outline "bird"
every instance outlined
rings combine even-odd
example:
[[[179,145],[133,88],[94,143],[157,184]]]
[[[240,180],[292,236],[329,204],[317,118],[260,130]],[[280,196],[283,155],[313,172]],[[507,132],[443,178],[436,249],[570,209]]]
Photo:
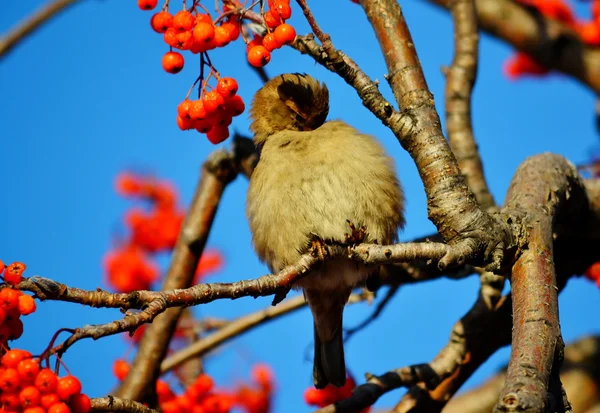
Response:
[[[329,92],[327,86],[307,74],[291,73],[277,76],[268,81],[255,93],[250,110],[250,130],[259,153],[259,159],[251,176],[246,201],[246,213],[252,235],[252,243],[259,259],[267,264],[271,272],[276,273],[299,260],[302,255],[314,251],[316,241],[322,246],[329,242],[347,244],[358,227],[363,229],[360,241],[388,244],[398,241],[398,232],[404,225],[404,197],[393,162],[376,138],[362,133],[341,120],[326,121],[329,111]],[[294,288],[302,290],[314,319],[314,345],[313,384],[319,390],[330,384],[339,388],[345,384],[346,376],[343,341],[343,311],[353,289],[364,281],[375,270],[345,257],[332,257],[322,262],[294,284]]]

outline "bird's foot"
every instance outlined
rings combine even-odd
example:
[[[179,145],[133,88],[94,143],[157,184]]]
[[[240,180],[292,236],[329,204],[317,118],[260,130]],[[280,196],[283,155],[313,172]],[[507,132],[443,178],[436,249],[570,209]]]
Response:
[[[345,233],[345,240],[347,245],[356,245],[362,243],[365,239],[367,235],[366,228],[365,226],[361,226],[360,228],[356,228],[356,227],[350,220],[346,220],[351,230],[351,234]]]
[[[315,234],[310,234],[312,235],[311,244],[311,254],[315,257],[317,257],[324,261],[330,256],[329,251],[326,244],[322,238]]]

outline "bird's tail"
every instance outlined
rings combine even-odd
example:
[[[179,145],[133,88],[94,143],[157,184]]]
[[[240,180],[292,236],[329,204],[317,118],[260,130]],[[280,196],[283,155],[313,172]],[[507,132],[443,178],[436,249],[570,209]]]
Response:
[[[314,351],[313,380],[316,388],[321,389],[330,384],[340,388],[345,384],[346,376],[342,330],[343,310],[351,291],[330,291],[326,292],[310,290],[305,290],[305,294],[314,318]]]

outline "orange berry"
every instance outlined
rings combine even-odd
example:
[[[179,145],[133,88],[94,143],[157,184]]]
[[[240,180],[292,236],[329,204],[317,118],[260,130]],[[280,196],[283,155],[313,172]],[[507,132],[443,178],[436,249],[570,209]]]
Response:
[[[291,16],[292,12],[291,8],[289,4],[283,1],[276,1],[274,5],[273,10],[283,19],[289,19]]]
[[[41,395],[40,404],[44,409],[48,409],[53,405],[59,403],[60,403],[60,399],[56,393],[46,393],[48,394],[43,394]]]
[[[180,32],[175,35],[175,47],[182,50],[189,50],[194,44],[194,40],[191,31],[182,31],[184,32]]]
[[[195,121],[194,126],[197,131],[201,133],[208,133],[212,128],[213,127],[212,118],[205,118],[207,119],[202,119]]]
[[[208,43],[215,39],[215,29],[212,23],[200,22],[194,26],[193,31],[193,37],[195,42],[200,43]]]
[[[262,45],[263,39],[263,37],[256,35],[255,35],[252,41],[249,42],[246,46],[246,50],[248,51],[255,46],[257,46]]]
[[[82,394],[77,394],[72,396],[71,397],[68,403],[72,413],[88,413],[91,408],[91,401],[88,395]]]
[[[175,398],[175,395],[171,389],[168,383],[163,380],[158,379],[156,383],[156,393],[159,399],[160,404],[166,402]]]
[[[233,78],[229,77],[222,77],[218,82],[217,86],[216,91],[220,94],[225,98],[234,96],[238,90],[238,85],[237,81]]]
[[[21,292],[15,290],[11,288],[5,288],[0,291],[0,308],[9,311],[18,307],[18,300]]]
[[[187,130],[194,128],[194,121],[193,121],[189,119],[183,119],[179,116],[177,116],[177,124],[180,130],[184,131]],[[136,289],[135,287],[134,290]]]
[[[253,46],[248,52],[248,60],[251,65],[257,67],[262,67],[269,63],[271,59],[270,53],[264,46],[260,45],[261,46]]]
[[[225,101],[222,95],[215,91],[212,91],[205,94],[203,101],[204,108],[208,114],[212,113],[223,107],[225,103]]]
[[[71,411],[69,407],[66,403],[61,402],[53,404],[53,405],[49,408],[47,413],[71,413]]]
[[[125,380],[130,368],[129,364],[124,360],[120,359],[119,359],[113,363],[113,373],[117,379],[122,381]]]
[[[157,6],[158,0],[138,0],[138,7],[142,10],[151,10],[153,9]]]
[[[33,382],[40,370],[39,362],[36,360],[31,358],[27,358],[20,361],[17,366],[17,370],[22,381]]]
[[[21,320],[17,318],[10,320],[7,324],[7,325],[9,329],[9,340],[15,340],[19,338],[20,338],[23,333],[23,324]]]
[[[293,43],[296,37],[296,32],[292,25],[286,24],[282,24],[275,29],[274,33],[275,37],[279,43],[284,44],[289,44]]]
[[[170,13],[165,11],[161,11],[153,15],[150,22],[152,29],[158,33],[165,33],[168,29],[172,27],[173,23],[173,17]]]
[[[76,394],[81,394],[82,386],[80,382],[76,377],[70,375],[59,379],[56,391],[60,399],[64,401],[68,401],[70,397]]]
[[[20,391],[19,395],[20,403],[23,408],[37,406],[39,405],[41,397],[41,393],[36,387],[32,386],[27,386]]]
[[[2,357],[2,366],[6,368],[17,368],[21,361],[31,359],[32,356],[30,352],[24,350],[18,349],[14,349],[7,352]]]
[[[162,66],[166,72],[174,74],[179,73],[183,69],[184,65],[184,58],[180,53],[176,52],[167,52],[163,57],[162,62]]]
[[[177,47],[177,41],[178,43],[177,34],[178,34],[177,30],[171,27],[164,32],[163,41],[164,39],[165,43],[172,47]]]
[[[196,20],[192,14],[188,11],[182,10],[175,14],[173,18],[173,27],[178,31],[191,31],[194,26]]]
[[[274,33],[270,33],[266,35],[265,36],[263,40],[263,46],[270,52],[276,49],[277,49],[281,48],[283,44],[278,41],[275,36]]]
[[[217,48],[218,47],[223,47],[230,43],[231,41],[230,35],[228,30],[222,26],[218,26],[214,28],[214,42]]]
[[[238,95],[236,95],[226,99],[226,111],[232,116],[238,116],[243,113],[245,109],[245,105],[242,98]]]
[[[201,13],[196,15],[196,24],[197,24],[201,22],[207,23],[212,25],[213,23],[212,18],[207,14]]]
[[[208,375],[206,374],[201,374],[194,380],[193,384],[200,393],[203,394],[210,392],[213,388],[214,386],[214,382],[212,378]]]
[[[193,101],[192,102],[189,108],[188,113],[191,120],[199,120],[204,119],[207,117],[207,113],[204,107],[204,102],[200,99]]]
[[[3,410],[7,412],[14,412],[21,411],[20,401],[19,394],[15,392],[7,393],[0,392],[0,404]],[[25,410],[31,410],[32,408]]]
[[[228,412],[231,408],[232,402],[231,398],[224,394],[210,394],[202,400],[201,405],[205,410],[209,412],[222,413]]]
[[[0,273],[1,275],[4,270],[5,268],[5,265],[3,261],[1,259],[0,262]]]
[[[272,10],[268,10],[264,15],[264,21],[268,28],[275,28],[281,24],[283,23],[283,21],[278,13]]]
[[[15,262],[8,265],[5,269],[4,274],[4,278],[7,283],[15,285],[22,281],[22,275],[26,268],[26,265],[20,262]]]
[[[182,413],[183,411],[180,406],[175,399],[173,399],[161,404],[161,409],[163,413]]]
[[[43,408],[39,406],[32,406],[34,407],[30,407],[23,410],[23,413],[46,413],[46,410]]]
[[[223,23],[220,27],[224,28],[228,33],[231,41],[234,41],[238,39],[240,34],[240,27],[239,22],[235,21],[230,21]]]
[[[186,99],[180,103],[177,108],[178,117],[179,116],[183,119],[190,119],[189,111],[192,103],[192,101],[188,99]]]
[[[46,368],[41,370],[40,370],[33,384],[39,389],[41,393],[52,393],[56,390],[58,383],[58,379],[56,375],[52,370]]]
[[[6,368],[0,375],[0,389],[4,392],[14,392],[19,390],[21,382],[18,372],[15,368]]]
[[[206,135],[208,139],[211,143],[216,144],[221,143],[229,137],[229,130],[227,126],[221,126],[215,125]]]
[[[19,313],[23,315],[28,315],[32,313],[36,310],[36,304],[34,298],[31,296],[26,294],[22,294],[18,299],[18,305]]]

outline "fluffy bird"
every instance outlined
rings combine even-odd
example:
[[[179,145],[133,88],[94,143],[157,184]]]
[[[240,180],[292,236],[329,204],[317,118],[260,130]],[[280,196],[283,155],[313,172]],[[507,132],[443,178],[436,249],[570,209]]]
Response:
[[[297,262],[301,255],[312,250],[315,239],[346,243],[351,222],[356,228],[365,227],[364,242],[391,243],[397,241],[397,232],[404,225],[403,195],[392,161],[375,138],[361,133],[341,120],[325,122],[329,109],[329,93],[327,87],[306,74],[284,74],[269,81],[255,94],[250,112],[255,143],[260,150],[260,159],[251,177],[246,206],[254,247],[260,259],[267,264],[272,272],[278,272],[286,266]],[[344,258],[326,260],[294,285],[302,289],[314,319],[314,351],[313,380],[316,388],[323,388],[329,384],[339,387],[344,385],[346,378],[342,331],[343,310],[353,288],[376,270]]]

